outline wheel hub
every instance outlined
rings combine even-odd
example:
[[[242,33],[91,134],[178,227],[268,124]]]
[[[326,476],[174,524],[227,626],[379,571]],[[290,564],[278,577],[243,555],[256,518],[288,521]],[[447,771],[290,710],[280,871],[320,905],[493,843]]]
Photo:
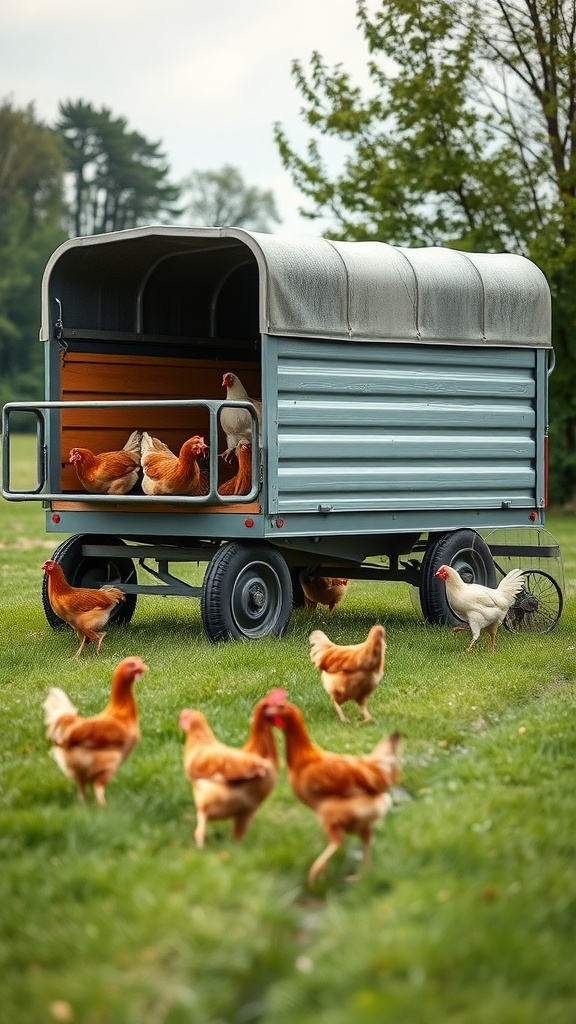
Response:
[[[266,602],[266,595],[262,586],[258,584],[250,585],[248,596],[248,607],[256,611],[260,611],[264,606]]]
[[[278,597],[280,590],[279,581],[271,568],[261,563],[253,563],[245,568],[239,575],[233,587],[231,598],[231,610],[235,622],[245,635],[263,635],[278,613]]]

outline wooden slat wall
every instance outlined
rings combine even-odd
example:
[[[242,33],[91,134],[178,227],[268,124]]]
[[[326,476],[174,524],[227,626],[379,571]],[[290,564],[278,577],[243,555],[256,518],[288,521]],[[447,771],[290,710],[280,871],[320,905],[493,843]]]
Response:
[[[67,352],[61,372],[61,401],[116,401],[177,399],[224,399],[227,391],[222,387],[222,375],[229,370],[238,375],[252,397],[260,398],[260,370],[257,364],[238,361],[223,362],[175,357],[118,355],[89,352]],[[141,428],[158,437],[176,453],[186,439],[195,434],[208,435],[209,419],[207,410],[178,408],[133,410],[120,407],[116,409],[71,409],[62,411],[61,452],[61,486],[64,491],[78,491],[78,482],[74,468],[68,462],[70,449],[75,446],[89,448],[96,453],[121,449],[134,429]],[[226,447],[225,437],[220,430],[219,451]]]

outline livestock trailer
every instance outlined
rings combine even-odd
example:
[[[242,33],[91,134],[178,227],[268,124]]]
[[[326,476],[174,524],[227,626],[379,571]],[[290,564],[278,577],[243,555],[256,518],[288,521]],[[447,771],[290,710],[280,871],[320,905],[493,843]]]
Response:
[[[67,535],[53,554],[74,586],[116,583],[127,594],[115,621],[129,621],[140,593],[200,597],[203,626],[212,641],[281,635],[301,594],[298,574],[406,581],[417,592],[426,621],[456,623],[435,570],[444,562],[453,564],[466,580],[495,585],[499,574],[518,564],[529,571],[510,628],[553,628],[562,607],[560,550],[545,529],[548,376],[552,366],[550,295],[545,277],[531,261],[518,255],[465,253],[444,248],[402,248],[379,242],[341,242],[308,235],[272,235],[239,229],[154,226],[68,240],[54,252],[43,274],[40,340],[45,348],[46,390],[43,402],[9,403],[3,410],[3,496],[12,501],[41,500],[49,533]],[[207,439],[204,493],[149,495],[138,482],[127,495],[86,492],[69,458],[76,445],[98,453],[120,450],[135,428],[157,438],[175,453],[194,434]],[[252,456],[248,482],[238,494],[223,493],[222,484],[236,468],[218,456],[227,446],[220,419],[223,408],[247,409]],[[24,488],[13,483],[11,438],[25,415],[35,422],[38,455],[36,479]],[[232,372],[242,381],[250,400],[227,399],[222,378]],[[201,587],[183,580],[174,567],[192,562],[205,566]],[[42,602],[50,625],[60,626],[44,587]]]

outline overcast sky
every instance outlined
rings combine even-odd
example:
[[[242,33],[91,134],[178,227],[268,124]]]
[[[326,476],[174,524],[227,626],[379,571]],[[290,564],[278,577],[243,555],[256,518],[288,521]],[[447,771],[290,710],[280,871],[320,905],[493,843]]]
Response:
[[[95,4],[74,0],[14,0],[0,13],[0,99],[10,98],[18,109],[34,102],[38,117],[50,124],[56,120],[59,102],[83,100],[127,119],[129,129],[138,131],[151,142],[159,142],[171,168],[171,179],[177,182],[194,170],[215,170],[229,163],[239,168],[247,184],[273,190],[283,222],[275,230],[321,233],[322,227],[299,217],[297,210],[302,198],[283,169],[273,139],[273,122],[280,121],[291,140],[303,150],[308,134],[299,115],[301,99],[291,75],[291,61],[297,57],[307,63],[312,51],[318,50],[330,66],[341,62],[359,85],[366,82],[367,49],[356,23],[356,0],[150,0],[100,0]]]

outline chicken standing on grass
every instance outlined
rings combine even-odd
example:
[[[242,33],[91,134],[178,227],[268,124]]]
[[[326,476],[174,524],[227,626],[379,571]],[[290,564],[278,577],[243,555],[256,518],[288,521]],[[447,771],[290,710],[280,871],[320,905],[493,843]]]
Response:
[[[142,467],[143,471],[142,488],[146,495],[184,495],[191,496],[208,494],[209,484],[206,474],[199,467],[197,459],[203,455],[207,448],[203,437],[196,435],[185,441],[177,457],[169,447],[157,438],[143,431],[142,438]]]
[[[99,654],[106,634],[104,628],[108,623],[114,609],[121,601],[125,601],[125,593],[116,587],[106,584],[99,588],[79,588],[70,586],[59,563],[48,559],[42,566],[47,578],[47,593],[49,604],[56,615],[73,628],[81,642],[79,649],[72,657],[76,658],[80,656],[87,641],[92,640],[97,642],[97,652]]]
[[[314,630],[310,635],[310,659],[319,670],[322,685],[333,701],[335,710],[342,722],[349,722],[341,709],[341,705],[351,699],[359,705],[364,721],[373,721],[366,705],[368,698],[378,685],[384,671],[386,644],[384,626],[377,624],[371,628],[365,641],[357,644],[345,645],[334,644],[321,630]]]
[[[140,466],[141,430],[134,430],[121,451],[105,452],[96,456],[89,448],[73,447],[69,454],[69,462],[74,464],[79,481],[88,492],[98,494],[108,493],[122,495],[128,493],[137,482]]]
[[[265,711],[273,723],[284,731],[287,770],[289,782],[296,797],[314,811],[328,839],[328,846],[313,863],[309,871],[309,881],[311,885],[325,868],[328,859],[341,847],[345,834],[355,834],[360,837],[363,847],[363,862],[359,873],[348,877],[353,882],[369,865],[373,824],[390,810],[393,802],[388,790],[396,784],[400,774],[399,757],[400,736],[397,732],[382,738],[371,753],[363,756],[341,755],[324,751],[311,742],[300,710],[289,703],[279,700],[277,704],[269,703]]]
[[[483,629],[490,635],[490,651],[494,654],[496,631],[507,615],[523,585],[524,575],[523,570],[516,568],[507,573],[495,589],[479,584],[468,584],[464,582],[457,571],[450,566],[442,565],[434,575],[444,581],[446,588],[446,598],[454,614],[467,622],[468,626],[454,626],[452,633],[470,628],[472,632],[472,639],[465,653],[471,650]]]
[[[51,753],[64,775],[75,780],[80,798],[85,801],[87,786],[92,785],[97,804],[105,806],[105,788],[140,740],[137,709],[133,694],[133,685],[148,668],[140,657],[130,657],[123,660],[114,670],[111,687],[110,701],[104,710],[92,717],[81,717],[64,691],[56,687],[51,687],[43,704],[47,738],[52,744]]]
[[[225,460],[229,461],[242,439],[252,441],[252,418],[250,412],[244,408],[226,407],[222,406],[220,414],[220,424],[226,436],[227,446],[226,450],[222,453]],[[258,424],[258,438],[261,433],[262,407],[261,402],[248,396],[245,388],[239,378],[234,373],[228,372],[223,375],[222,386],[227,388],[226,400],[239,401],[250,402],[255,408]]]
[[[340,578],[319,576],[307,570],[302,570],[299,575],[299,581],[304,594],[306,606],[311,610],[315,610],[318,604],[325,604],[331,612],[346,594],[350,582],[348,578]]]
[[[278,764],[274,733],[265,711],[270,703],[285,700],[285,691],[276,690],[257,703],[254,708],[248,741],[240,748],[229,747],[216,739],[204,715],[197,710],[185,709],[180,713],[179,724],[186,734],[183,759],[185,775],[191,783],[196,810],[197,823],[194,835],[198,848],[204,847],[207,821],[234,818],[233,837],[239,841],[245,833],[252,818],[260,805],[273,789],[277,778]]]

